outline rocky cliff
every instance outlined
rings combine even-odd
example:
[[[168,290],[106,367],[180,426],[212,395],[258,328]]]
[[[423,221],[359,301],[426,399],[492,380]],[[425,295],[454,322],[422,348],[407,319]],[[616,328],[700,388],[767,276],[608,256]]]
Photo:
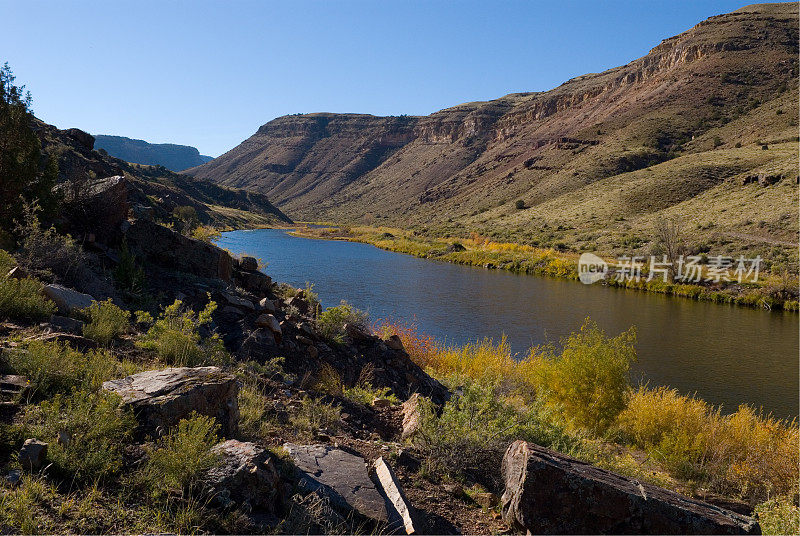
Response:
[[[159,165],[176,172],[205,163],[213,159],[212,157],[201,155],[195,147],[173,144],[152,144],[145,141],[121,136],[105,135],[95,135],[95,148],[104,150],[111,156],[133,163],[151,165]]]
[[[562,241],[579,250],[597,232],[610,250],[634,223],[648,228],[659,214],[689,213],[699,226],[716,221],[714,240],[744,233],[755,243],[794,242],[798,226],[785,222],[796,190],[797,82],[797,3],[755,5],[711,18],[657,45],[646,56],[605,72],[577,77],[548,92],[511,94],[493,101],[462,104],[424,117],[378,117],[349,114],[315,114],[280,117],[262,126],[251,138],[215,160],[186,172],[225,185],[265,192],[293,218],[433,227],[448,233],[469,229],[552,245]],[[741,186],[747,177],[767,170],[787,179],[763,208],[756,199],[757,189]],[[765,226],[750,229],[753,211],[765,213]],[[525,210],[515,209],[517,199],[525,201]]]

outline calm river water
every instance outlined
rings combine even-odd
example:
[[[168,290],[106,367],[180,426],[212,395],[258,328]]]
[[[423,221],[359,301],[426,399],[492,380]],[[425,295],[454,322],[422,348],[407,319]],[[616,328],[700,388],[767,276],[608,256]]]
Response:
[[[369,313],[372,320],[388,317],[416,323],[420,331],[455,345],[490,337],[497,339],[505,332],[514,351],[524,355],[530,346],[556,340],[578,328],[588,315],[613,336],[633,325],[637,328],[638,362],[635,369],[636,380],[649,381],[651,385],[669,385],[684,393],[693,393],[732,412],[740,403],[750,403],[782,417],[798,416],[798,364],[800,315],[749,309],[567,281],[443,263],[385,251],[366,244],[294,238],[281,229],[225,232],[217,244],[234,252],[251,254],[269,263],[265,271],[275,280],[299,286],[312,281],[324,307],[336,305],[343,299]]]

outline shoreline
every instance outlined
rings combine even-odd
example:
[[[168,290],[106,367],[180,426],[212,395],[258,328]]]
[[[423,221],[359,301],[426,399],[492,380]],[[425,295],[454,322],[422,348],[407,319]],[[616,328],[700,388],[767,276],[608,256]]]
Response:
[[[504,270],[519,274],[551,277],[578,282],[577,262],[579,255],[575,253],[566,254],[550,249],[544,249],[512,243],[499,243],[486,240],[460,239],[449,237],[440,239],[417,235],[402,229],[386,227],[350,226],[335,224],[311,222],[298,222],[293,225],[279,225],[260,227],[286,230],[293,236],[312,239],[345,241],[369,244],[383,250],[411,255],[416,257],[496,270]],[[608,287],[663,294],[671,296],[771,311],[798,312],[798,301],[794,299],[782,299],[769,295],[769,283],[778,277],[770,274],[769,278],[758,284],[749,283],[721,286],[675,283],[670,284],[659,280],[619,282],[615,279],[605,279],[596,284]],[[320,225],[316,229],[309,225]]]

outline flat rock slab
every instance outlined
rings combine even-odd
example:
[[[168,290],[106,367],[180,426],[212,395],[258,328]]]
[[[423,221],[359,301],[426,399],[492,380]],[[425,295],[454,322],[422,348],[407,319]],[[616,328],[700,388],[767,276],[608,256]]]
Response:
[[[516,440],[508,449],[503,460],[503,475],[506,487],[502,499],[503,520],[513,529],[535,534],[760,534],[760,526],[753,519],[685,496],[602,469],[528,442]]]
[[[305,492],[319,492],[330,500],[332,505],[344,511],[355,511],[375,521],[383,523],[389,521],[385,500],[369,476],[365,459],[340,449],[324,445],[298,445],[288,443],[284,445],[292,461],[301,473],[298,485]]]
[[[229,436],[235,434],[238,429],[239,412],[238,405],[238,386],[235,376],[223,372],[217,367],[184,367],[147,371],[120,379],[104,382],[103,388],[118,394],[122,397],[123,404],[132,407],[141,427],[148,432],[162,434],[195,411],[200,414],[214,417],[220,425],[222,435]]]

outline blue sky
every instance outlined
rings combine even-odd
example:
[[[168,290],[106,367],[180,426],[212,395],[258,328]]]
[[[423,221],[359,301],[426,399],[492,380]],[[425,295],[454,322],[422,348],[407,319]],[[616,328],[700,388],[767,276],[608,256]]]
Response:
[[[747,1],[714,0],[626,1],[501,1],[384,0],[293,1],[74,1],[0,0],[0,63],[8,60],[20,83],[32,91],[36,116],[61,128],[78,127],[93,133],[117,134],[161,143],[168,142],[197,146],[202,153],[217,157],[251,135],[261,124],[284,114],[324,111],[369,113],[378,115],[425,114],[463,102],[492,99],[512,92],[548,90],[572,77],[617,66],[644,55],[661,40],[684,31],[705,18],[742,7]]]

